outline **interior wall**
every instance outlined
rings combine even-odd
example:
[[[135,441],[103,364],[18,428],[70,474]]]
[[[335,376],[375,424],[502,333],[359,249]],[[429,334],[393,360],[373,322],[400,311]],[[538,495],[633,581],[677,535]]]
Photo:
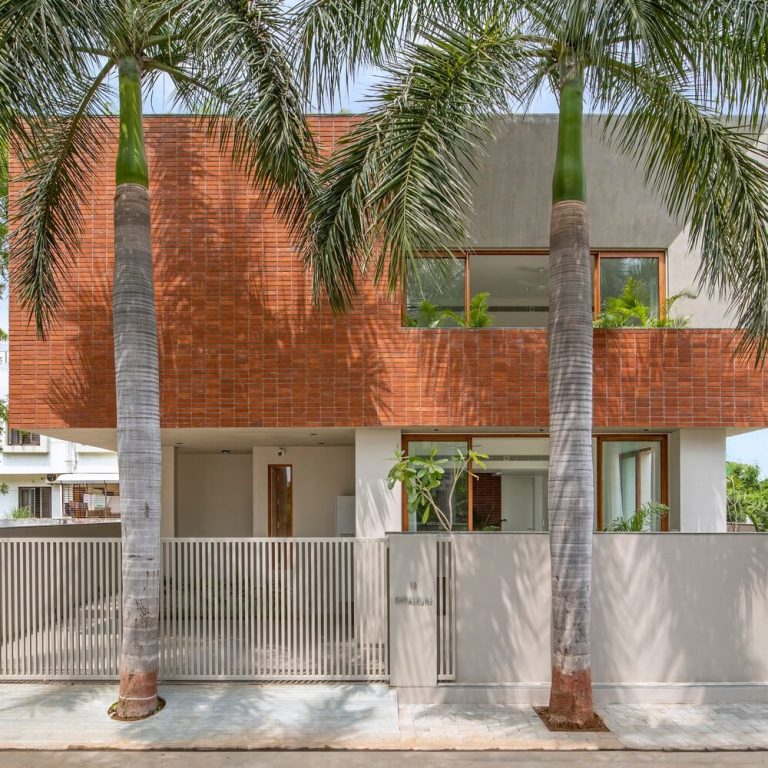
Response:
[[[252,458],[249,454],[196,453],[179,453],[177,457],[177,537],[249,537],[253,535],[252,510]]]
[[[353,495],[355,486],[355,462],[354,447],[347,446],[286,447],[282,456],[278,456],[278,446],[270,447],[254,447],[252,456],[253,470],[253,497],[252,514],[253,536],[268,536],[268,465],[273,464],[290,464],[293,468],[293,537],[334,536],[336,528],[336,497]]]

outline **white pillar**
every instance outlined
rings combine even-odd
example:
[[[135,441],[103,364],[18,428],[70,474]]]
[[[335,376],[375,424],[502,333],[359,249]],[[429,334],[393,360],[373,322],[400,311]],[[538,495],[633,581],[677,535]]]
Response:
[[[161,537],[170,538],[175,536],[176,526],[176,457],[177,449],[173,446],[162,446],[161,496]]]
[[[355,430],[356,518],[356,537],[371,538],[380,537],[389,532],[402,531],[402,500],[400,483],[390,490],[387,484],[388,472],[395,462],[395,450],[401,446],[401,433],[399,429],[381,428],[363,428]]]
[[[726,430],[721,429],[681,429],[670,441],[670,502],[673,507],[677,503],[679,512],[679,529],[684,532],[726,532]],[[672,521],[674,526],[676,514]]]
[[[437,685],[437,625],[436,602],[437,537],[429,534],[403,534],[389,536],[389,617],[390,639],[390,685],[404,687],[425,687]]]

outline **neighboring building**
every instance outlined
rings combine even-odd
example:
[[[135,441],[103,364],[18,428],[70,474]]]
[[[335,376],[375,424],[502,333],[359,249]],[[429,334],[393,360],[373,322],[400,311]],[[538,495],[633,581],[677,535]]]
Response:
[[[509,121],[479,168],[472,229],[474,248],[435,279],[434,272],[394,298],[364,282],[354,309],[343,318],[312,304],[310,284],[285,229],[196,118],[158,117],[145,121],[152,182],[154,251],[160,347],[164,534],[182,536],[329,536],[352,533],[369,538],[394,530],[435,529],[404,509],[401,491],[387,488],[386,476],[398,445],[419,452],[471,446],[491,456],[486,470],[458,495],[460,529],[545,530],[548,455],[546,354],[548,214],[557,120],[548,116]],[[728,435],[768,426],[768,372],[733,357],[733,335],[723,305],[703,294],[675,310],[692,317],[688,329],[616,329],[595,331],[594,432],[598,529],[652,499],[670,505],[668,530],[725,531],[725,442]],[[98,180],[83,207],[85,230],[64,287],[57,331],[41,342],[11,295],[10,419],[12,427],[113,449],[116,442],[111,310],[113,161],[115,142],[97,160]],[[595,269],[595,307],[621,291],[630,275],[641,283],[649,306],[657,311],[666,297],[693,286],[699,259],[689,252],[684,224],[669,218],[630,162],[606,148],[588,127],[585,145]],[[461,314],[474,294],[488,291],[491,328],[420,328],[419,303],[424,300]],[[332,143],[351,125],[351,117],[324,117],[313,122],[321,143]],[[78,451],[79,469],[98,457]],[[5,452],[4,466],[18,457]]]
[[[119,490],[116,454],[98,447],[82,445],[30,431],[3,427],[0,442],[0,483],[7,485],[7,493],[0,495],[0,519],[9,518],[14,510],[26,506],[35,518],[71,518],[76,520],[98,518],[109,520],[119,520]],[[8,399],[8,342],[0,342],[0,399]]]

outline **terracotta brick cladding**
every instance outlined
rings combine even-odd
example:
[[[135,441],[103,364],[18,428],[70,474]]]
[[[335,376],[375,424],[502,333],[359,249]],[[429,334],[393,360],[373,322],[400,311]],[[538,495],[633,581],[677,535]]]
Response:
[[[545,427],[547,423],[546,333],[542,330],[492,329],[420,330],[400,327],[399,301],[366,284],[353,311],[342,317],[312,305],[309,281],[283,227],[272,211],[195,118],[155,117],[145,121],[151,178],[162,383],[162,423],[164,427],[400,426]],[[82,203],[85,231],[68,271],[58,323],[45,341],[38,340],[12,292],[10,328],[11,371],[10,398],[12,425],[29,428],[109,428],[115,425],[111,307],[114,142],[98,157],[93,191]],[[595,335],[595,427],[768,426],[767,373],[735,359],[729,330],[598,330]],[[351,117],[318,118],[314,124],[319,143],[329,146],[349,127]]]

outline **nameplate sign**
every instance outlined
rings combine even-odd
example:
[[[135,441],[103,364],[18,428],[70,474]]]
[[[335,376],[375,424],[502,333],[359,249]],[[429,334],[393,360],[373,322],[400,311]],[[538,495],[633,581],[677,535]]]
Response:
[[[429,607],[433,605],[434,601],[433,597],[429,596],[399,595],[394,597],[395,605],[399,605],[417,607]],[[418,592],[418,586],[417,582],[410,582],[409,587],[412,592]]]

